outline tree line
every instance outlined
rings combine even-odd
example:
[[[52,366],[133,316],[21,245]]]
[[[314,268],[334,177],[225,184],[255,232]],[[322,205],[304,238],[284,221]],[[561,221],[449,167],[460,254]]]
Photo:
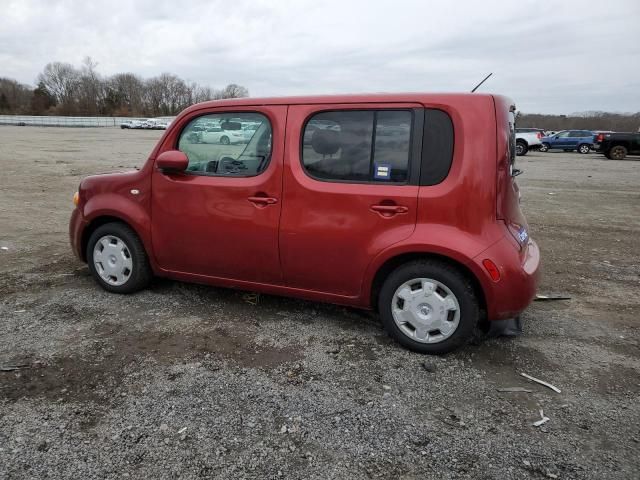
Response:
[[[529,114],[518,112],[516,116],[516,126],[521,127],[539,128],[547,130],[559,131],[562,130],[590,130],[594,131],[598,130],[624,132],[635,132],[640,131],[640,112],[629,114],[624,114],[595,111],[580,114],[568,115],[557,115]]]
[[[13,79],[0,77],[0,114],[50,115],[109,116],[139,116],[150,117],[175,115],[188,106],[203,101],[217,99],[247,97],[249,93],[246,87],[235,84],[230,84],[220,90],[192,82],[188,82],[171,73],[163,73],[157,76],[145,79],[133,73],[120,73],[110,76],[103,76],[96,70],[97,64],[88,56],[79,67],[63,62],[48,63],[37,77],[35,88],[18,82]]]
[[[220,90],[186,81],[171,73],[164,73],[151,78],[145,79],[133,73],[120,73],[110,76],[103,76],[96,69],[97,63],[87,56],[79,67],[63,62],[48,63],[37,77],[35,88],[20,83],[13,79],[0,77],[0,114],[110,116],[128,116],[149,117],[175,115],[187,106],[207,100],[246,97],[250,95],[246,87],[231,83]],[[517,126],[539,128],[549,130],[582,129],[594,130],[637,131],[640,127],[640,112],[632,114],[622,114],[603,112],[588,112],[572,115],[551,115],[517,112]]]

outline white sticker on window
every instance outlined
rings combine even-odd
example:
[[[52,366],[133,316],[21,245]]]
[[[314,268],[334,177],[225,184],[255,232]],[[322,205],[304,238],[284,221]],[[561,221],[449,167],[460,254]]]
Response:
[[[374,179],[389,180],[391,177],[391,164],[377,163],[376,162],[375,167]]]

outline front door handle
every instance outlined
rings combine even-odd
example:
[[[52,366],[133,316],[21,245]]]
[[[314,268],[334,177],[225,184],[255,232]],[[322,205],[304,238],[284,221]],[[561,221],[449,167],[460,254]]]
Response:
[[[252,197],[248,197],[248,201],[259,207],[264,207],[264,206],[276,204],[278,200],[275,198],[271,197],[255,196],[250,196]]]
[[[373,205],[370,207],[372,211],[379,213],[382,216],[389,217],[398,214],[404,214],[408,212],[409,208],[405,206],[399,205],[383,205],[379,204],[377,205]]]

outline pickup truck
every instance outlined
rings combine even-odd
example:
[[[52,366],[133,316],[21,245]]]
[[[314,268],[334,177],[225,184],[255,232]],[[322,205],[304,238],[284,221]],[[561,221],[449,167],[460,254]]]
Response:
[[[541,144],[542,133],[538,131],[539,132],[524,132],[516,130],[516,155],[521,156],[526,155],[529,150],[534,150],[540,148]]]
[[[603,154],[607,159],[622,160],[629,154],[640,154],[640,133],[634,133],[621,132],[617,133],[601,133],[596,136],[594,146],[596,151]]]

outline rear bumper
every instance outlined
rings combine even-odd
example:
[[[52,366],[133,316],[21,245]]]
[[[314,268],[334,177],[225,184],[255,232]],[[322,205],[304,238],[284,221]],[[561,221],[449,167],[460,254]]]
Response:
[[[484,278],[482,282],[487,305],[487,316],[489,320],[500,320],[517,317],[534,299],[539,281],[540,271],[540,252],[536,243],[530,239],[528,245],[522,250],[516,249],[512,238],[505,237],[478,256],[473,260],[484,273]],[[499,281],[493,281],[482,265],[483,259],[491,259],[501,272]]]
[[[76,257],[85,262],[82,252],[82,236],[87,223],[84,219],[81,211],[77,207],[72,212],[69,224],[69,234],[71,247]]]

